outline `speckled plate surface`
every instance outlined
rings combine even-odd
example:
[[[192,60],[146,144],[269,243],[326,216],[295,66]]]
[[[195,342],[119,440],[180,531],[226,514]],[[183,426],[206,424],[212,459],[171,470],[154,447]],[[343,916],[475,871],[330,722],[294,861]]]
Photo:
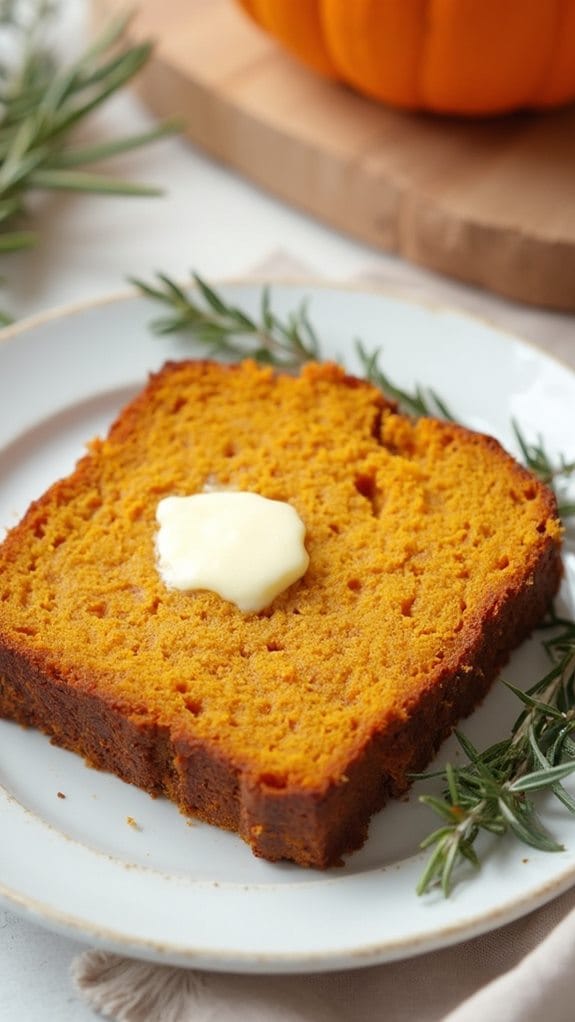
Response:
[[[412,792],[409,800],[391,805],[373,819],[368,843],[341,868],[322,873],[257,860],[236,836],[184,819],[172,805],[85,766],[79,757],[55,748],[41,735],[0,721],[0,896],[6,905],[55,930],[134,956],[221,970],[263,972],[324,970],[365,965],[414,955],[490,930],[531,910],[575,883],[575,821],[557,804],[542,802],[542,816],[567,850],[554,854],[538,853],[510,841],[484,842],[485,862],[479,879],[464,877],[447,902],[437,892],[418,899],[414,889],[425,860],[417,845],[436,822]],[[145,299],[129,295],[28,321],[4,333],[0,350],[0,530],[15,524],[31,500],[72,467],[88,439],[104,431],[121,406],[143,385],[147,373],[168,359],[199,353],[190,342],[154,338],[146,327],[155,310]],[[273,306],[284,313],[309,296],[312,319],[322,338],[324,356],[339,357],[354,369],[353,339],[360,335],[367,347],[381,347],[386,370],[400,385],[431,384],[466,424],[491,432],[513,450],[510,416],[514,416],[530,438],[543,431],[550,450],[574,457],[575,375],[532,347],[481,322],[445,310],[410,304],[385,295],[314,286],[276,285]],[[516,701],[502,686],[496,686],[482,708],[465,724],[465,732],[481,746],[504,734],[517,713]],[[516,652],[505,676],[518,685],[534,682],[547,665],[535,638]],[[261,296],[259,284],[225,284],[226,295],[253,312]],[[572,614],[575,603],[575,556],[568,551],[560,608]],[[457,756],[455,745],[447,742],[439,759]]]

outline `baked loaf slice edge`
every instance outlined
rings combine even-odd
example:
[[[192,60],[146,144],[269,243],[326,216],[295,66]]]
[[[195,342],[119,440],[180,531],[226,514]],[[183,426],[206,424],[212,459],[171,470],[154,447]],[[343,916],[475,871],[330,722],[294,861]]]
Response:
[[[331,365],[309,365],[295,378],[247,362],[233,367],[207,362],[169,363],[120,415],[106,439],[94,442],[71,476],[54,484],[29,510],[0,547],[0,715],[46,731],[54,741],[155,795],[164,793],[186,813],[240,833],[257,855],[325,868],[364,842],[371,815],[408,786],[410,773],[423,769],[454,725],[477,705],[511,652],[541,619],[559,584],[561,530],[552,493],[509,457],[495,440],[450,423],[401,417],[376,389]],[[176,592],[164,586],[155,566],[156,504],[163,496],[202,492],[206,487],[250,491],[293,504],[305,524],[310,566],[305,576],[259,614],[244,614],[211,592]]]

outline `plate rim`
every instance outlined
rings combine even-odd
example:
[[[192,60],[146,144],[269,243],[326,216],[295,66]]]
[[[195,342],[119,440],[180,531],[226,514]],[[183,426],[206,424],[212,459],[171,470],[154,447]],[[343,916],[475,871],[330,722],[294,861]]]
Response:
[[[455,921],[436,931],[433,939],[419,934],[394,940],[392,949],[384,943],[344,951],[304,952],[303,959],[299,953],[274,951],[270,955],[247,952],[244,958],[241,952],[205,951],[173,945],[169,947],[135,936],[108,931],[91,922],[51,908],[33,897],[12,891],[0,882],[0,899],[16,911],[25,912],[42,925],[78,939],[85,938],[107,947],[113,946],[123,953],[135,952],[144,957],[224,971],[267,972],[326,971],[360,967],[406,958],[458,943],[506,924],[547,902],[575,884],[575,864],[570,864],[558,875],[539,884],[535,896],[530,892],[518,896],[506,910],[494,909],[463,923]],[[482,324],[502,339],[529,349],[539,358],[553,363],[568,373],[575,384],[575,371],[572,366],[528,339],[502,328],[491,320],[468,312],[449,304],[409,297],[391,287],[369,286],[365,284],[303,278],[277,278],[241,277],[218,280],[213,285],[217,287],[244,287],[252,290],[265,286],[327,292],[386,298],[410,307],[452,315],[460,319]],[[93,299],[62,305],[24,318],[0,331],[0,345],[54,321],[58,321],[117,304],[143,301],[145,297],[134,286]],[[194,281],[187,281],[186,287],[194,288]],[[500,923],[493,921],[502,916]]]
[[[534,899],[531,894],[516,898],[510,909],[493,909],[490,914],[472,918],[463,926],[457,922],[445,926],[430,937],[424,933],[396,940],[390,945],[380,942],[336,951],[276,952],[200,949],[129,935],[88,922],[75,915],[53,910],[46,903],[28,896],[15,894],[0,882],[0,904],[51,932],[119,954],[160,964],[218,972],[260,975],[297,975],[327,973],[373,967],[416,958],[472,940],[511,924],[546,905],[571,889],[575,883],[575,863],[562,876],[542,885]]]
[[[575,367],[555,353],[548,351],[534,340],[503,326],[487,314],[482,314],[465,309],[449,302],[422,295],[410,296],[407,292],[409,288],[390,282],[368,282],[332,279],[310,275],[286,275],[267,277],[258,273],[253,276],[210,277],[209,284],[212,288],[241,287],[252,288],[277,287],[302,288],[387,298],[407,305],[441,314],[450,315],[482,325],[507,340],[523,346],[575,376]],[[0,328],[0,345],[44,324],[112,305],[133,300],[145,300],[146,296],[134,284],[97,296],[59,304],[26,316]],[[194,280],[177,277],[174,282],[185,290],[198,290]]]

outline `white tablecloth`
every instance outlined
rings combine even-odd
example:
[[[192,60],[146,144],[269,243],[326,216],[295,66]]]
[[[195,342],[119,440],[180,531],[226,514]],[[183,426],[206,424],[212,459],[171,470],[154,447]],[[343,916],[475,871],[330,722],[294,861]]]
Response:
[[[37,204],[36,219],[43,240],[36,251],[4,258],[1,272],[4,279],[1,304],[20,317],[64,304],[92,299],[124,288],[129,274],[149,278],[158,269],[184,280],[192,268],[210,280],[247,275],[259,268],[267,274],[303,274],[336,281],[361,279],[392,287],[414,297],[430,297],[480,314],[527,337],[575,365],[574,317],[522,307],[440,278],[347,239],[264,194],[229,171],[211,161],[182,139],[167,139],[150,148],[117,160],[114,170],[134,179],[164,185],[167,194],[161,199],[121,199],[58,195]],[[82,945],[50,933],[8,911],[0,910],[0,1019],[17,1022],[85,1022],[95,1017],[73,992],[69,974],[70,963]],[[125,93],[94,118],[89,133],[90,138],[141,130],[151,120],[135,98]],[[85,0],[62,0],[73,34],[83,34]],[[365,1001],[353,1018],[366,1020],[389,1018],[384,1004]]]

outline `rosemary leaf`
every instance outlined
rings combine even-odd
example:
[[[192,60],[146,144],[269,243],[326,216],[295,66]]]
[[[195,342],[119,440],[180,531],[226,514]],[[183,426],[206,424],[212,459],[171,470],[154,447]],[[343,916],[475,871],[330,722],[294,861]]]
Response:
[[[211,287],[198,275],[194,273],[194,280],[201,294],[209,307],[222,317],[230,316],[234,318],[237,313],[236,309],[230,309]],[[161,274],[159,276],[169,290],[175,291],[178,296],[185,302],[187,300],[183,292],[172,283],[168,278]],[[255,327],[251,320],[244,316],[243,319],[249,330]]]
[[[457,813],[454,809],[454,805],[456,805],[456,800],[453,804],[435,796],[428,795],[421,797],[421,801],[433,809],[436,813],[452,823],[457,819]]]
[[[442,827],[433,832],[424,839],[421,844],[421,848],[426,848],[431,846],[436,843],[447,835],[451,834],[451,827],[448,826]]]
[[[34,247],[36,245],[38,237],[36,233],[29,231],[13,231],[9,233],[0,233],[0,252],[11,252]],[[8,322],[12,321],[8,318]]]
[[[75,191],[92,193],[137,196],[156,196],[161,194],[161,190],[155,187],[137,184],[106,176],[81,172],[46,168],[42,170],[33,171],[28,178],[30,187],[51,190]]]
[[[507,823],[511,831],[519,840],[528,845],[543,851],[551,852],[563,850],[563,847],[553,840],[543,829],[536,816],[534,810],[530,811],[526,809],[521,810],[519,803],[502,794],[498,801],[498,806],[502,817]]]
[[[446,404],[432,389],[428,388],[424,391],[421,387],[417,387],[415,393],[412,394],[396,386],[380,367],[379,360],[381,353],[380,349],[368,352],[361,341],[356,341],[356,351],[366,378],[370,380],[385,394],[398,402],[401,408],[416,416],[438,416],[447,420],[454,421],[453,416]]]
[[[461,853],[461,848],[464,843],[463,841],[457,842],[453,841],[449,847],[442,861],[441,878],[441,885],[444,896],[448,897],[450,893],[452,885],[452,878],[453,868],[456,860]]]
[[[458,808],[450,830],[438,839],[433,855],[434,871],[425,868],[418,890],[423,893],[439,880],[444,890],[449,890],[457,864],[466,857],[460,838],[464,831],[469,850],[481,830],[501,835],[509,831],[522,842],[546,852],[558,852],[563,848],[541,824],[530,796],[537,791],[549,791],[571,812],[575,812],[575,801],[559,782],[575,772],[575,743],[568,737],[575,732],[575,700],[565,700],[565,684],[573,675],[575,656],[575,623],[563,621],[553,610],[549,616],[555,627],[559,626],[558,641],[546,640],[547,651],[557,662],[527,693],[507,683],[508,687],[525,706],[514,724],[510,737],[480,753],[468,739],[458,733],[458,739],[468,758],[468,764],[456,767],[448,766],[443,772],[445,791],[441,800],[424,794],[420,800],[446,820],[450,809]],[[458,854],[452,852],[453,842],[457,838]],[[448,869],[448,884],[442,871]],[[420,847],[429,847],[425,840]]]
[[[319,356],[319,343],[307,315],[307,307],[304,303],[284,321],[272,312],[268,293],[263,292],[259,320],[254,320],[242,310],[225,302],[199,275],[193,274],[197,295],[188,296],[182,288],[164,274],[157,273],[157,282],[152,285],[131,277],[131,282],[144,294],[170,308],[172,312],[151,324],[156,333],[188,332],[198,342],[207,347],[210,355],[232,359],[248,357],[286,369],[294,369]]]
[[[151,54],[151,43],[124,46],[122,36],[128,22],[128,16],[117,17],[107,25],[97,40],[76,60],[68,66],[59,67],[46,45],[46,32],[57,5],[38,0],[13,0],[0,6],[0,25],[8,37],[14,57],[9,66],[0,62],[0,233],[9,232],[13,237],[3,245],[4,252],[33,243],[34,234],[20,234],[20,224],[11,222],[25,214],[25,197],[33,189],[88,191],[101,194],[157,195],[158,189],[109,177],[104,173],[75,172],[74,167],[102,161],[121,153],[150,143],[177,129],[175,121],[170,121],[151,131],[82,148],[73,146],[73,130],[142,69]]]
[[[51,158],[50,165],[52,169],[78,166],[98,162],[148,144],[180,130],[181,122],[177,119],[169,119],[157,128],[131,136],[80,148],[67,150],[56,154]]]
[[[149,42],[128,46],[121,40],[131,15],[114,18],[78,59],[65,66],[59,66],[47,43],[47,31],[58,5],[44,0],[0,0],[0,29],[5,46],[0,51],[0,253],[9,253],[33,246],[38,240],[37,233],[24,229],[28,194],[34,190],[84,192],[103,195],[152,196],[161,194],[157,187],[117,179],[103,172],[79,171],[76,167],[87,167],[148,144],[178,129],[176,121],[168,121],[149,131],[82,147],[74,144],[74,131],[94,111],[137,75],[149,58],[152,49]],[[6,314],[0,314],[0,324],[10,319]]]
[[[524,775],[508,785],[508,790],[512,792],[521,792],[539,790],[549,787],[553,787],[553,782],[558,781],[571,774],[575,771],[575,762],[571,763],[561,763],[554,767],[550,766],[532,772]]]
[[[508,682],[504,682],[509,689],[527,706],[533,710],[542,712],[553,718],[563,720],[563,714],[554,706],[535,699],[527,692],[525,692]]]
[[[127,11],[114,17],[104,26],[99,35],[85,51],[83,61],[86,66],[90,66],[90,62],[100,57],[102,53],[110,50],[116,43],[120,41],[126,30],[132,17],[131,11]]]
[[[187,333],[200,343],[205,345],[212,356],[239,359],[249,356],[263,362],[286,369],[296,369],[309,360],[321,360],[321,342],[309,316],[308,304],[305,300],[283,320],[272,310],[270,287],[262,288],[258,321],[254,320],[242,310],[230,304],[211,286],[197,274],[192,275],[200,302],[164,274],[157,273],[158,285],[132,278],[131,282],[146,296],[167,306],[172,311],[151,324],[158,334]],[[398,387],[383,370],[380,364],[381,349],[368,350],[360,339],[355,341],[355,350],[365,376],[387,396],[397,403],[402,411],[414,416],[432,416],[454,421],[454,416],[446,403],[433,389],[417,386],[413,392]],[[536,444],[529,444],[514,420],[512,425],[525,465],[550,486],[561,485],[575,470],[575,462],[561,457],[556,465],[551,462],[540,437]],[[559,501],[559,515],[565,519],[575,514],[575,503]]]
[[[430,857],[423,873],[418,883],[416,890],[417,894],[422,894],[426,892],[435,880],[438,874],[442,875],[442,879],[447,879],[443,867],[447,853],[444,849],[444,843],[451,841],[451,831],[446,836],[437,831],[438,835],[436,845]]]
[[[297,367],[312,359],[321,359],[321,343],[308,313],[308,302],[304,302],[283,321],[272,311],[270,287],[262,288],[259,321],[254,320],[242,310],[230,304],[211,286],[197,274],[192,275],[203,306],[166,275],[158,272],[159,286],[131,277],[131,282],[145,295],[173,309],[173,317],[166,317],[152,324],[154,330],[164,332],[187,332],[201,343],[209,343],[213,355],[218,353],[218,338],[225,339],[225,355],[239,359],[248,355],[262,359],[280,367]],[[365,376],[388,396],[397,401],[401,409],[415,416],[433,416],[456,421],[446,402],[432,389],[418,386],[412,393],[397,386],[382,369],[380,363],[381,349],[368,350],[360,340],[356,340],[355,349]],[[529,444],[514,420],[512,426],[521,450],[524,462],[541,480],[551,485],[559,478],[565,478],[575,472],[575,461],[568,462],[562,457],[557,465],[553,465],[540,438],[536,444]],[[575,503],[562,505],[567,514],[575,513]]]
[[[534,475],[554,490],[558,499],[558,509],[560,517],[565,519],[575,514],[575,502],[562,500],[562,487],[565,483],[575,472],[575,460],[568,461],[561,455],[558,461],[554,462],[547,451],[542,437],[540,435],[535,442],[528,442],[516,421],[512,419],[511,425],[522,455],[524,463]]]

